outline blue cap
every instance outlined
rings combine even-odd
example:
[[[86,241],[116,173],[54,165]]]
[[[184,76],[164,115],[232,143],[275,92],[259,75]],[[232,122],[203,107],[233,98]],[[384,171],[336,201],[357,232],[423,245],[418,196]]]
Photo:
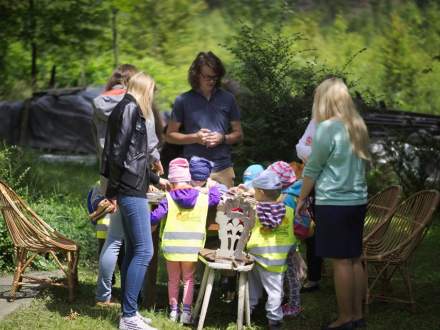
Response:
[[[254,188],[262,189],[267,190],[275,190],[282,189],[282,184],[277,174],[270,170],[265,170],[253,180],[252,179],[252,184]]]
[[[254,164],[252,165],[251,165],[247,168],[246,169],[243,174],[243,183],[246,184],[250,184],[252,180],[258,176],[258,175],[264,171],[264,167],[262,165],[258,164]]]

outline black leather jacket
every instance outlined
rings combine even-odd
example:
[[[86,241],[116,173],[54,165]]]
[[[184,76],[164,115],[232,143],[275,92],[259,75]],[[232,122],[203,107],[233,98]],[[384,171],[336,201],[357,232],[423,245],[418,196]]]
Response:
[[[154,173],[150,171],[149,166],[147,147],[148,144],[145,120],[141,115],[141,111],[134,97],[127,93],[122,100],[116,106],[109,117],[104,148],[102,156],[101,174],[109,180],[105,197],[112,198],[120,193],[125,195],[146,197],[146,193],[150,182],[159,183],[159,177]]]

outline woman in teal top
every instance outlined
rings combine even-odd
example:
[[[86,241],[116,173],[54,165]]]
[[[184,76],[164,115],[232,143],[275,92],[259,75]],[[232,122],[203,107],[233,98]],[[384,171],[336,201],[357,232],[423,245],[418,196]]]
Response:
[[[318,125],[312,144],[312,149],[310,157],[303,171],[304,181],[298,202],[297,213],[303,208],[304,200],[314,188],[315,196],[316,237],[315,241],[316,255],[331,259],[334,271],[334,278],[338,307],[338,318],[323,329],[351,329],[365,326],[362,311],[362,299],[365,291],[364,284],[364,272],[360,257],[362,253],[362,236],[367,200],[367,188],[365,176],[365,166],[370,157],[368,150],[369,141],[367,128],[362,118],[357,111],[346,86],[341,79],[332,78],[324,81],[316,88],[313,107],[313,117]]]

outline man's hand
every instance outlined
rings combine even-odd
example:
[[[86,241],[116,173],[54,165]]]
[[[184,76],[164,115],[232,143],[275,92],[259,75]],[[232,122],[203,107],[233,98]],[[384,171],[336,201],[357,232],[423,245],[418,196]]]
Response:
[[[169,181],[163,178],[160,178],[159,181],[158,186],[159,184],[160,188],[164,189],[168,191],[171,189],[171,185]]]
[[[207,145],[207,140],[211,132],[209,129],[203,128],[196,133],[197,139],[197,143],[203,145]]]
[[[212,132],[208,135],[207,139],[207,143],[206,144],[208,148],[213,148],[224,142],[224,135],[218,132]]]

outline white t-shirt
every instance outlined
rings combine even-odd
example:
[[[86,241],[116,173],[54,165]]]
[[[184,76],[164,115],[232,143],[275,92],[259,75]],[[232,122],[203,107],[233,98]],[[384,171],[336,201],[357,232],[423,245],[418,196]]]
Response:
[[[298,157],[305,162],[309,157],[311,153],[311,149],[313,137],[316,131],[316,125],[317,127],[315,120],[312,119],[309,123],[303,135],[296,146],[296,150],[297,154]]]

